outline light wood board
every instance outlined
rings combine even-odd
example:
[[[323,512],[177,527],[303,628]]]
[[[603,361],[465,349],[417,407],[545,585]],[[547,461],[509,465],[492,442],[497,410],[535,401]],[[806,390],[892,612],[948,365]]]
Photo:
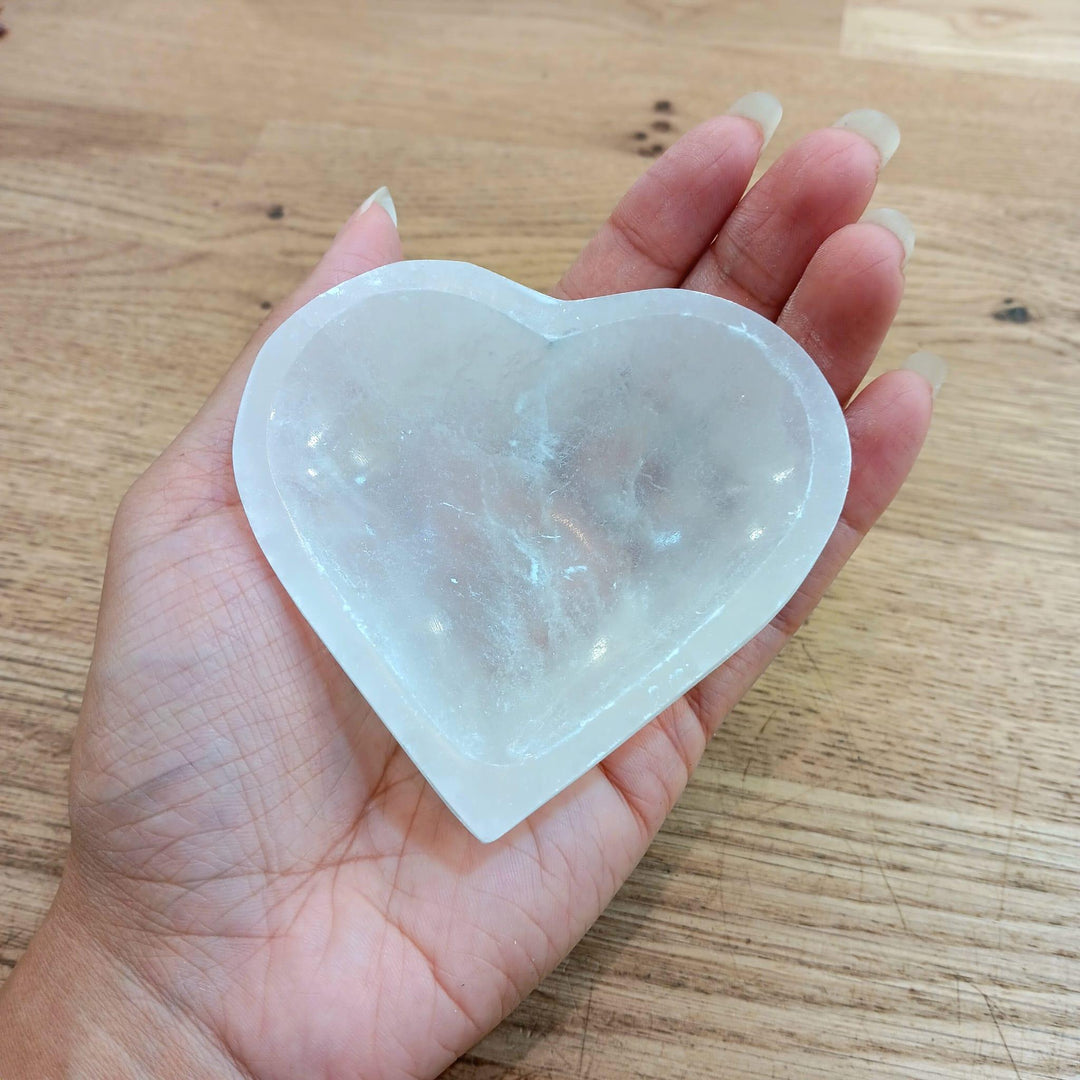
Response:
[[[943,353],[952,368],[924,454],[909,485],[799,637],[724,725],[671,819],[628,884],[575,952],[510,1018],[447,1074],[457,1080],[489,1078],[1026,1078],[1080,1076],[1080,529],[1080,138],[1080,6],[1073,0],[1004,0],[992,8],[967,0],[785,0],[775,3],[638,0],[405,0],[367,5],[339,0],[9,0],[0,50],[0,958],[10,968],[48,906],[65,853],[67,756],[90,652],[108,528],[120,494],[190,416],[272,302],[298,281],[348,213],[379,183],[392,187],[409,256],[471,259],[540,289],[549,286],[653,151],[751,88],[776,91],[787,112],[768,159],[799,134],[862,104],[889,110],[905,134],[875,201],[905,210],[919,231],[903,307],[878,366],[895,366],[918,347]]]

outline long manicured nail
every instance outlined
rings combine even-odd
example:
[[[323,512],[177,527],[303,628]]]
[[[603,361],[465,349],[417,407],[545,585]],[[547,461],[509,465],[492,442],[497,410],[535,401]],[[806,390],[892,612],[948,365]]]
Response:
[[[395,226],[397,226],[397,214],[395,205],[388,188],[380,185],[361,205],[359,211],[361,215],[374,204],[381,206],[390,217]]]
[[[773,94],[763,91],[755,91],[741,97],[727,109],[728,115],[740,116],[756,122],[762,130],[763,134],[762,150],[769,143],[781,120],[783,111],[780,101]]]
[[[852,130],[866,138],[878,151],[882,167],[892,158],[900,143],[900,131],[895,122],[885,113],[872,109],[858,109],[846,114],[833,124],[833,127]]]
[[[902,366],[904,369],[913,371],[923,376],[931,385],[933,396],[937,396],[946,380],[948,372],[948,367],[945,361],[939,355],[926,351],[919,351],[909,356]]]
[[[916,239],[913,225],[906,215],[898,210],[891,208],[880,208],[867,211],[862,217],[861,221],[878,225],[893,233],[901,243],[904,253],[902,267],[906,266],[914,248]]]

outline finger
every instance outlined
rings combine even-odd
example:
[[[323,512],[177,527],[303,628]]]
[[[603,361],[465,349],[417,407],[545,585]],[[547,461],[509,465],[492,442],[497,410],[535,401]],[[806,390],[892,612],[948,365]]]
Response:
[[[252,365],[260,347],[277,327],[307,302],[331,288],[362,273],[402,258],[401,244],[396,223],[396,209],[385,186],[373,193],[345,223],[309,276],[284,300],[275,306],[221,380],[190,426],[224,440],[227,449],[240,399]]]
[[[868,386],[846,411],[852,446],[852,474],[841,519],[817,563],[794,597],[764,630],[690,692],[605,759],[601,771],[643,824],[643,832],[652,835],[681,791],[715,729],[813,609],[868,530],[893,499],[913,465],[928,429],[931,413],[932,388],[927,380],[915,371],[887,372]]]
[[[641,289],[678,286],[722,226],[746,188],[762,150],[778,124],[782,111],[779,101],[770,94],[759,92],[743,96],[725,115],[712,118],[684,135],[633,185],[554,290],[556,297],[574,299]]]
[[[817,249],[835,231],[859,218],[871,198],[879,170],[899,138],[895,124],[881,113],[871,113],[867,120],[853,126],[822,129],[808,135],[779,158],[736,207],[714,241],[687,276],[684,287],[723,296],[776,320]]]
[[[874,221],[866,221],[843,228],[826,240],[815,254],[777,322],[811,355],[830,383],[842,403],[846,402],[865,376],[895,316],[904,288],[903,267],[914,244],[914,231],[908,219],[898,211],[877,211]]]

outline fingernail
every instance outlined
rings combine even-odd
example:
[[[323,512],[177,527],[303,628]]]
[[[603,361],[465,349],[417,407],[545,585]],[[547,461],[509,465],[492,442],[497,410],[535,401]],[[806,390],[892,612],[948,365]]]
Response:
[[[763,91],[755,91],[741,97],[727,109],[728,115],[744,117],[757,123],[763,131],[762,150],[767,146],[781,121],[783,110],[780,102],[773,94]]]
[[[898,210],[891,208],[880,208],[867,211],[862,218],[863,222],[876,224],[886,229],[895,235],[903,247],[904,255],[901,266],[905,267],[914,249],[916,239],[913,225],[906,215]]]
[[[948,371],[947,363],[940,356],[927,351],[918,351],[909,356],[902,366],[904,369],[913,371],[923,376],[931,385],[933,396],[936,397],[946,380]]]
[[[866,138],[878,151],[882,167],[892,158],[900,143],[900,131],[895,122],[885,113],[872,109],[858,109],[846,114],[833,124],[833,127],[852,130]]]
[[[362,214],[374,204],[381,206],[389,216],[396,227],[398,222],[396,208],[388,188],[380,185],[361,205],[358,213]]]

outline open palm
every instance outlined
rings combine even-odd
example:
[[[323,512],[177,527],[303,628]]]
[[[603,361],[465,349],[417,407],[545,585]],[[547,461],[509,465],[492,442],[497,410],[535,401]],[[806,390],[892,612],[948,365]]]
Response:
[[[898,488],[915,458],[930,418],[930,388],[921,377],[903,370],[881,377],[847,405],[880,345],[902,295],[904,246],[881,225],[857,222],[873,192],[881,155],[857,130],[822,129],[798,142],[744,195],[764,138],[758,123],[724,115],[686,134],[631,190],[556,289],[564,298],[677,285],[725,296],[776,320],[813,355],[848,411],[854,468],[844,516],[818,565],[791,604],[762,634],[610,757],[501,840],[484,846],[472,838],[432,792],[295,609],[262,556],[239,503],[229,462],[232,425],[247,372],[262,339],[298,305],[344,279],[401,257],[396,226],[379,202],[353,216],[307,282],[269,318],[202,411],[126,496],[115,524],[95,651],[72,767],[73,844],[64,889],[91,911],[95,934],[143,984],[194,1024],[237,1073],[259,1077],[432,1077],[494,1025],[568,952],[625,880],[684,786],[711,732],[792,633]]]

